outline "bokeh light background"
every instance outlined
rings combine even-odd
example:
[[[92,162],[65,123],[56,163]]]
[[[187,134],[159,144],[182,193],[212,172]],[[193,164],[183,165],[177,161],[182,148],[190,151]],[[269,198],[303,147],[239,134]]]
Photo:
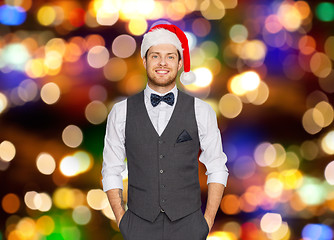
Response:
[[[0,239],[18,240],[39,239],[65,240],[94,239],[122,239],[105,195],[101,189],[101,172],[103,142],[107,115],[114,103],[143,89],[147,82],[139,51],[142,36],[154,23],[168,21],[185,30],[190,43],[192,66],[198,81],[188,87],[178,84],[181,89],[208,102],[215,109],[222,134],[230,172],[227,188],[211,232],[208,239],[242,240],[281,239],[325,240],[333,239],[334,221],[334,130],[333,126],[334,60],[334,5],[333,1],[202,0],[153,1],[149,0],[59,0],[50,1],[34,0],[1,0],[0,5],[0,175],[1,179],[0,202]],[[199,166],[204,209],[207,191],[204,165]],[[124,184],[128,182],[124,172]]]

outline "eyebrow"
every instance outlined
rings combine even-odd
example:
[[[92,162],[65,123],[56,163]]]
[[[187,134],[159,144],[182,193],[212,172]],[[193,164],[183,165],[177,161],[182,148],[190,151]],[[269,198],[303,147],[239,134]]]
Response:
[[[149,53],[149,55],[154,54],[158,54],[159,55],[162,53],[158,52],[153,52]],[[177,53],[167,53],[167,55],[177,55]]]

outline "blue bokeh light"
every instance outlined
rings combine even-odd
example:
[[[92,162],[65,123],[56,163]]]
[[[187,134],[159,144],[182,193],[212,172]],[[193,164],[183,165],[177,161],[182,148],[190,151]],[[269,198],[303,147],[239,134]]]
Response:
[[[21,7],[12,6],[6,5],[2,5],[4,6],[0,6],[0,23],[6,25],[21,25],[26,19],[26,14],[25,10]]]
[[[322,240],[329,240],[333,239],[333,233],[330,227],[326,225],[322,224],[308,224],[303,228],[302,233],[302,235],[303,239]]]

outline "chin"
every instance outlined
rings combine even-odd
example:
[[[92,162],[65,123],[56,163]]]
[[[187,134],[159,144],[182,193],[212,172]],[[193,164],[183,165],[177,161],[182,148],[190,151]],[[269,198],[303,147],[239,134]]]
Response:
[[[160,87],[166,87],[171,85],[175,83],[176,79],[176,78],[173,79],[161,80],[153,78],[149,78],[149,81],[153,84]]]

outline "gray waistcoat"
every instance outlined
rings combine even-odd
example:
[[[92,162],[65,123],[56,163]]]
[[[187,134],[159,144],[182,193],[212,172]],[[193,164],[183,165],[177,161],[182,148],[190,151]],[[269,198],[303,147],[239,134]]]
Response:
[[[143,91],[127,99],[127,110],[125,134],[125,145],[128,164],[128,208],[137,215],[149,221],[153,222],[162,208],[172,221],[176,220],[193,212],[201,206],[199,178],[198,180],[198,155],[200,145],[194,107],[194,98],[178,90],[178,95],[177,102],[170,120],[163,133],[159,136],[151,122],[144,103],[144,93]],[[183,130],[187,131],[193,140],[177,143],[175,143]]]

